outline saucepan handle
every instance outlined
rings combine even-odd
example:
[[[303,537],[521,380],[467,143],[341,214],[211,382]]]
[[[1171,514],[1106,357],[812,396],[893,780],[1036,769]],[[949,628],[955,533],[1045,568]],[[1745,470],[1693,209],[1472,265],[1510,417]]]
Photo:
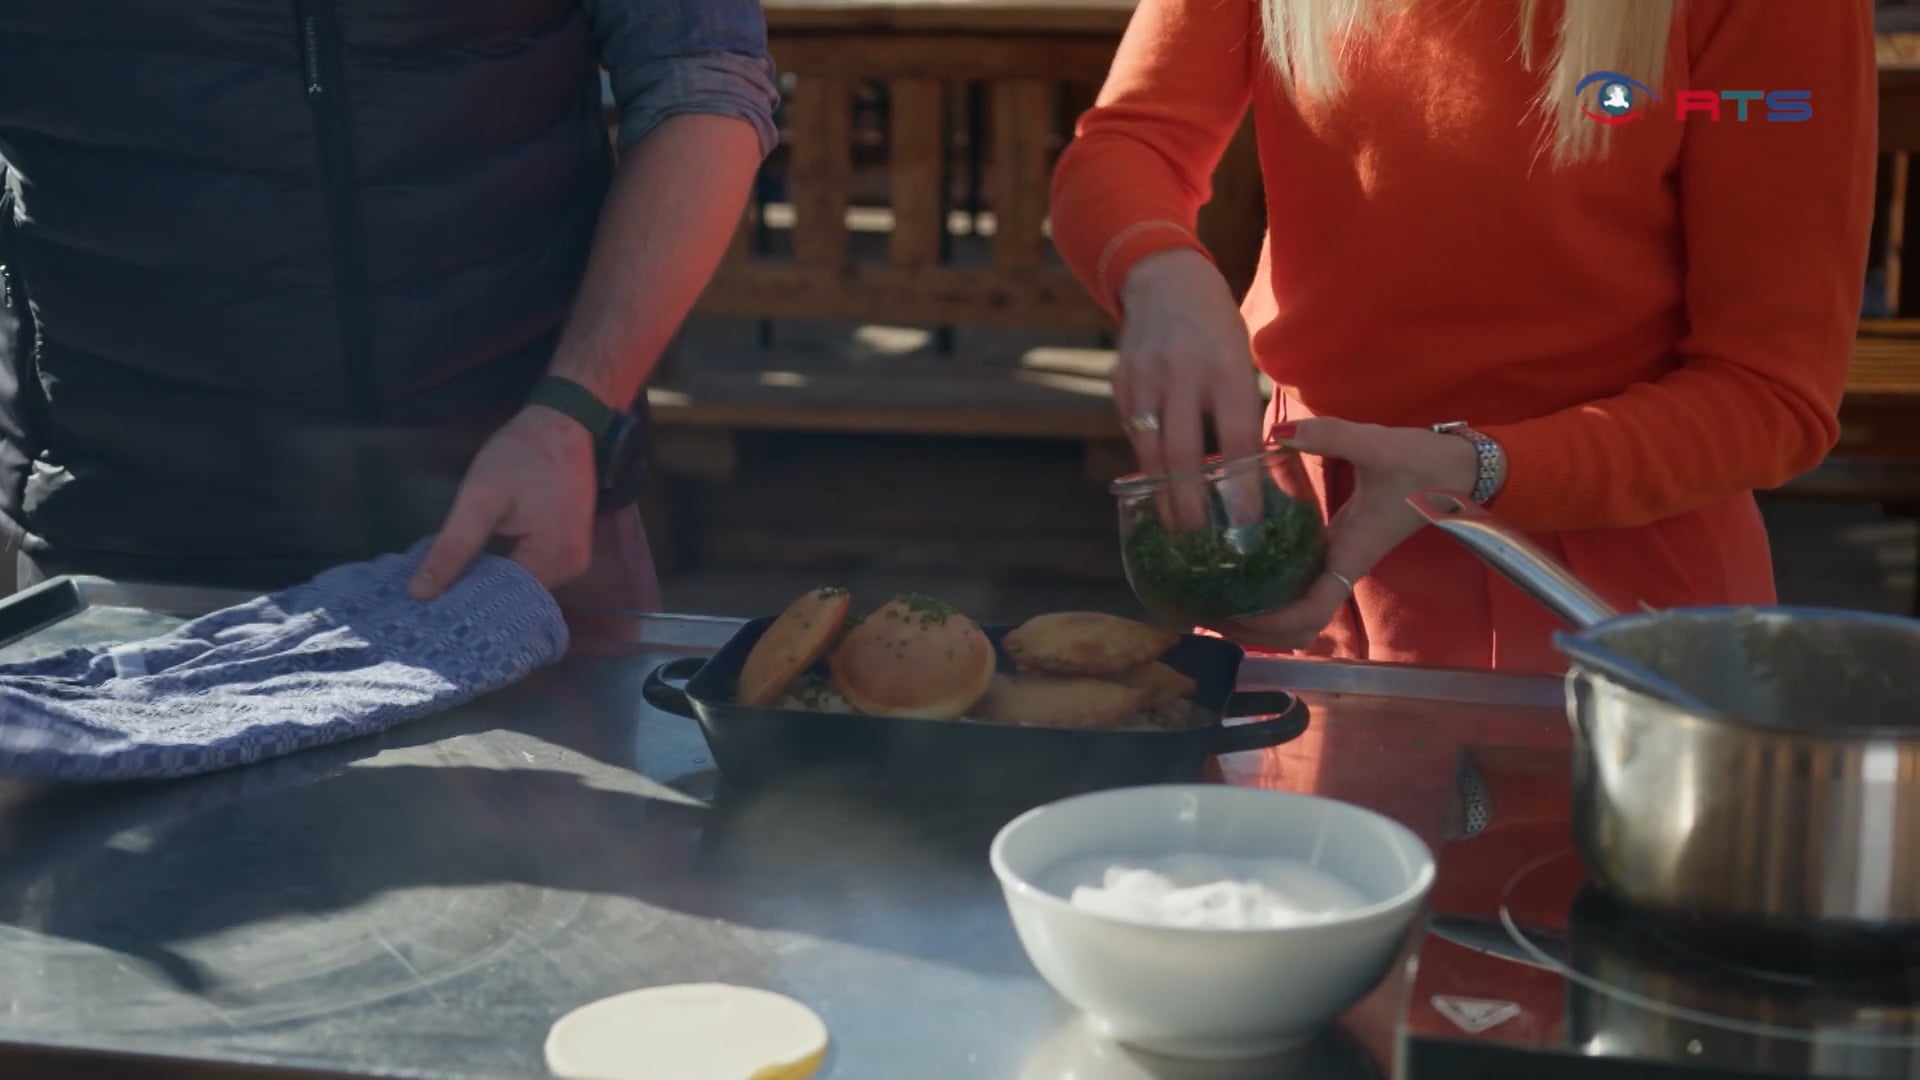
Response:
[[[1616,617],[1616,610],[1572,574],[1570,570],[1522,534],[1458,493],[1437,489],[1416,493],[1406,501],[1433,525],[1457,540],[1492,568],[1576,628],[1588,629]]]
[[[698,719],[684,689],[684,683],[695,675],[708,660],[704,657],[683,657],[663,664],[651,671],[646,678],[642,689],[643,699],[655,708],[689,719]]]
[[[1274,747],[1290,741],[1305,732],[1309,721],[1309,707],[1295,695],[1282,691],[1249,691],[1235,693],[1227,700],[1223,719],[1254,718],[1245,723],[1221,725],[1213,728],[1213,751],[1215,755]]]

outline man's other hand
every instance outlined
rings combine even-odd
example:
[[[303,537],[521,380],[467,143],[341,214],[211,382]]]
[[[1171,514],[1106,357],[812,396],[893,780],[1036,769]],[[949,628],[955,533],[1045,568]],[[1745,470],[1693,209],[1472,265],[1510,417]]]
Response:
[[[589,434],[576,420],[542,406],[528,406],[492,436],[475,457],[464,478],[444,524],[409,584],[409,593],[418,601],[436,597],[459,578],[495,535],[512,541],[509,556],[550,590],[582,574],[589,567],[596,500],[593,448]]]

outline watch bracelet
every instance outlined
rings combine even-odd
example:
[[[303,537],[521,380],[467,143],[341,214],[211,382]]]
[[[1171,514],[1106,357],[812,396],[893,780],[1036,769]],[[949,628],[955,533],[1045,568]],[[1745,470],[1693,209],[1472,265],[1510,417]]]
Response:
[[[1476,479],[1469,498],[1475,505],[1486,505],[1497,493],[1504,451],[1498,442],[1462,421],[1432,425],[1436,433],[1455,435],[1467,440],[1475,449],[1477,462]]]

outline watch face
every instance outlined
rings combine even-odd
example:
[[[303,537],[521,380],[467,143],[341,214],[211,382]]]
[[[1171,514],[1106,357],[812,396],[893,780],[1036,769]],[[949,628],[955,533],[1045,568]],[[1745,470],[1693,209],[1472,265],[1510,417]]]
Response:
[[[617,412],[601,441],[598,460],[601,490],[618,490],[628,483],[636,469],[640,441],[633,437],[637,426],[632,416],[625,412]]]

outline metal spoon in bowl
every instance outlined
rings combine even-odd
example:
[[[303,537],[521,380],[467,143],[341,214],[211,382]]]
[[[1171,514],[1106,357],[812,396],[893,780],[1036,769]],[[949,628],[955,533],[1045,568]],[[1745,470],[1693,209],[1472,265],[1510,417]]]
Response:
[[[1702,717],[1718,718],[1722,712],[1647,667],[1592,639],[1577,637],[1562,631],[1555,631],[1551,639],[1555,649],[1581,665],[1605,675],[1613,681],[1647,696]]]

